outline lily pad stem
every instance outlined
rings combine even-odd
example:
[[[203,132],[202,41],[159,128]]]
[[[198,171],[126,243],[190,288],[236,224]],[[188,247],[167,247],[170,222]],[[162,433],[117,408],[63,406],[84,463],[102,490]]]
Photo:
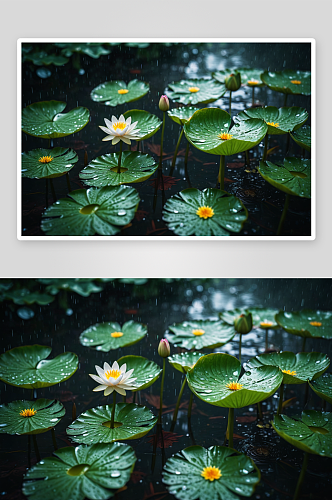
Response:
[[[268,329],[266,329],[265,338],[265,351],[269,350],[268,349],[268,344],[269,346],[268,339]]]
[[[71,192],[72,191],[70,181],[68,171],[66,174],[67,188],[68,186],[68,192]]]
[[[183,393],[186,383],[186,377],[185,375],[179,394],[176,405],[173,415],[172,421],[170,429],[170,432],[173,432],[177,419],[177,418],[179,407]]]
[[[163,397],[163,393],[165,374],[165,368],[166,364],[165,362],[166,358],[163,358],[163,371],[161,383],[160,392],[160,406],[159,410],[158,423],[161,423],[162,419],[162,415]]]
[[[287,93],[285,94],[284,105],[282,106],[286,106],[287,102],[288,93],[287,95]]]
[[[285,198],[285,202],[284,207],[280,220],[277,232],[277,236],[281,235],[282,230],[289,204],[290,195],[287,193]]]
[[[190,421],[191,417],[192,408],[193,398],[193,393],[191,392],[189,401],[188,410],[188,418]]]
[[[255,100],[254,96],[255,86],[253,86],[252,89],[252,108],[255,104]]]
[[[294,500],[298,500],[300,493],[300,492],[304,479],[307,468],[309,456],[309,453],[305,452],[301,471],[297,484],[293,499]]]
[[[75,419],[76,421],[76,406],[75,402],[73,402],[72,411],[72,423]]]
[[[176,159],[178,152],[180,144],[184,131],[184,127],[182,127],[182,129],[180,133],[179,137],[175,150],[172,162],[170,174],[171,176],[171,172],[172,174],[175,166]]]
[[[55,433],[54,428],[51,429],[53,444],[55,452],[58,449],[56,441]]]
[[[188,141],[187,144],[185,155],[185,166],[186,168],[188,161],[189,147],[190,145]]]
[[[118,161],[117,173],[120,174],[121,172],[121,165],[122,149],[122,141],[120,141],[120,147]]]
[[[302,348],[302,352],[306,352],[305,351],[306,337],[303,337]]]
[[[232,95],[232,91],[230,91],[229,98],[229,113],[231,116],[231,107]]]
[[[262,161],[266,161],[267,157],[268,140],[268,134],[266,134],[265,138],[264,147],[264,151]]]
[[[114,429],[114,420],[115,414],[116,398],[116,392],[114,389],[113,394],[113,403],[111,417],[111,429]]]
[[[162,165],[163,147],[164,134],[165,124],[165,118],[166,114],[167,113],[163,112],[163,120],[162,133],[161,137],[160,152],[159,169],[162,169]]]
[[[239,360],[241,364],[241,358],[242,342],[242,334],[238,334],[240,335],[239,344]]]
[[[277,415],[281,415],[279,414],[282,413],[283,400],[284,388],[284,383],[282,382],[279,389],[279,404],[278,406]]]
[[[225,157],[224,155],[220,155],[220,165],[219,169],[220,185],[220,190],[224,190],[224,185],[225,167]]]
[[[229,408],[228,421],[228,444],[230,448],[233,448],[233,439],[234,421],[234,408]]]
[[[33,439],[34,447],[37,460],[39,462],[41,458],[40,455],[37,443],[36,436],[34,434],[32,435]]]
[[[53,201],[55,202],[57,201],[57,197],[56,196],[54,187],[52,178],[50,178],[51,192],[52,190]]]
[[[48,208],[48,178],[45,179],[46,183],[46,187],[45,191],[46,201],[45,206],[46,204],[46,208]]]

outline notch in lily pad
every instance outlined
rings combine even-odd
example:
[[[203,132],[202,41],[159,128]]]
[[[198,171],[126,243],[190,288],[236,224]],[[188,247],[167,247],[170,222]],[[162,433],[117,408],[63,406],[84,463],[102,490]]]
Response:
[[[314,392],[321,398],[331,404],[332,404],[332,374],[330,373],[324,373],[319,379],[312,381],[309,382],[309,385]]]
[[[106,322],[93,325],[82,332],[80,336],[80,343],[87,347],[93,348],[99,351],[108,352],[117,349],[121,347],[130,346],[135,344],[145,337],[147,333],[147,329],[146,325],[131,320],[124,323],[121,328],[120,323],[114,322]]]
[[[226,92],[225,86],[210,78],[209,79],[201,78],[199,79],[182,80],[178,82],[173,82],[168,85],[170,90],[166,90],[166,94],[172,101],[186,105],[207,104],[215,101],[224,95]]]
[[[137,101],[149,92],[149,84],[145,82],[136,79],[129,81],[128,86],[124,81],[118,80],[105,82],[99,85],[92,90],[90,96],[93,101],[102,103],[108,106],[115,106],[130,102]]]
[[[206,348],[213,349],[224,345],[232,340],[235,334],[234,329],[219,320],[198,320],[196,321],[187,321],[169,326],[170,333],[166,333],[166,338],[173,344],[178,347],[184,348],[189,350]]]

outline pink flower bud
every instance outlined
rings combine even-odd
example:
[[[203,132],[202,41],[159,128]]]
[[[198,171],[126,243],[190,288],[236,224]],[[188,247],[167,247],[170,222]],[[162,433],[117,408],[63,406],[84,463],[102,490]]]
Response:
[[[169,356],[170,354],[170,347],[169,343],[167,339],[161,339],[161,340],[158,347],[158,353],[161,357],[165,358]]]
[[[162,95],[159,102],[159,109],[164,112],[168,111],[170,106],[169,105],[169,100],[167,96],[166,95]]]

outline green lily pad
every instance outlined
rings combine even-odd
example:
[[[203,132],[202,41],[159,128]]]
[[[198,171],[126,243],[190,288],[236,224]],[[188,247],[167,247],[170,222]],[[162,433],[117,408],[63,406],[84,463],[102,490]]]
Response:
[[[138,140],[144,140],[149,138],[152,136],[160,129],[162,122],[157,116],[146,111],[134,109],[134,110],[125,111],[124,116],[126,120],[128,117],[132,117],[131,123],[138,122],[137,129],[139,129],[139,133]]]
[[[74,150],[67,148],[61,148],[57,147],[52,149],[44,149],[40,148],[22,153],[22,177],[35,178],[41,179],[42,178],[55,178],[63,175],[70,171],[78,160],[78,156]],[[45,156],[53,158],[50,162],[44,163],[39,160]]]
[[[200,236],[230,236],[230,231],[239,233],[248,217],[247,209],[239,199],[232,195],[214,188],[207,188],[202,191],[194,188],[190,188],[184,190],[170,198],[164,206],[163,213],[163,220],[165,220],[170,230],[174,231],[176,235],[185,236],[193,235]],[[200,215],[196,214],[201,207],[210,207],[209,215],[205,219],[203,211]]]
[[[277,164],[267,161],[265,162],[261,161],[258,170],[262,177],[274,187],[288,194],[307,198],[311,198],[311,161],[308,159],[289,157],[284,159],[284,164]]]
[[[98,293],[103,290],[103,288],[93,283],[93,279],[89,278],[57,279],[55,278],[42,278],[37,281],[48,286],[46,286],[46,291],[52,295],[58,294],[60,290],[74,292],[83,297],[88,297],[92,293]]]
[[[332,457],[332,413],[314,411],[314,410],[302,411],[302,420],[298,419],[293,419],[285,415],[275,415],[272,425],[276,432],[289,443],[303,451],[309,453],[328,457]]]
[[[186,107],[182,106],[182,107],[172,109],[167,112],[169,117],[176,123],[183,126],[183,125],[189,121],[195,112],[199,110],[199,108],[188,106],[190,107]]]
[[[273,135],[281,135],[295,130],[301,127],[305,123],[309,116],[307,111],[301,107],[283,107],[279,108],[271,106],[264,107],[250,108],[249,109],[242,111],[234,118],[234,121],[238,123],[254,118],[263,120],[268,126],[268,134]],[[269,123],[274,123],[275,125],[269,125]]]
[[[324,375],[317,380],[313,381],[314,382],[309,382],[309,384],[312,389],[319,397],[328,402],[332,405],[332,374],[330,373],[325,373]]]
[[[80,415],[67,429],[67,433],[74,442],[87,444],[102,443],[109,443],[121,440],[139,439],[145,435],[153,428],[157,421],[157,419],[147,407],[131,403],[117,403],[115,409],[115,426],[112,430],[110,426],[112,410],[112,405],[100,406],[96,408],[90,409]]]
[[[225,84],[225,78],[231,74],[231,73],[238,72],[238,70],[234,68],[235,69],[231,69],[227,68],[226,69],[213,72],[212,73],[212,77],[219,82],[223,84]],[[241,81],[242,79],[242,74],[241,76]]]
[[[285,351],[279,353],[273,352],[259,355],[249,360],[246,366],[246,369],[258,368],[262,366],[275,366],[281,369],[283,373],[283,384],[301,384],[310,380],[314,380],[321,376],[326,371],[329,366],[330,362],[329,358],[325,354],[317,352],[311,352],[309,353],[303,352],[296,354],[292,352]]]
[[[87,185],[99,187],[108,186],[117,186],[124,184],[142,182],[148,179],[157,169],[158,165],[151,156],[139,152],[123,151],[121,161],[120,173],[117,172],[118,166],[118,161],[119,153],[112,153],[100,156],[91,161],[80,173],[79,176]]]
[[[62,48],[62,52],[65,56],[70,57],[73,53],[77,53],[87,55],[92,58],[97,59],[102,55],[108,55],[111,51],[108,49],[104,48],[102,44],[98,43],[58,43],[55,45]]]
[[[281,327],[287,332],[302,337],[321,338],[332,339],[332,311],[326,311],[302,310],[298,312],[292,312],[280,311],[276,316],[276,320]]]
[[[242,85],[246,85],[250,87],[261,87],[265,85],[261,78],[261,74],[263,73],[263,70],[259,69],[249,68],[244,67],[242,68],[238,68],[238,72],[240,72],[241,76],[241,83]]]
[[[275,309],[267,308],[254,308],[244,309],[234,308],[236,309],[220,312],[219,316],[222,320],[230,325],[234,325],[235,319],[242,314],[248,314],[249,312],[252,314],[253,322],[254,327],[258,328],[267,329],[273,329],[280,328],[275,319],[275,316],[279,311]]]
[[[185,105],[189,104],[193,105],[214,102],[225,94],[226,90],[225,86],[212,79],[206,79],[203,78],[199,79],[182,80],[178,82],[174,82],[168,85],[171,90],[166,91],[167,96],[174,101]],[[189,91],[190,88],[195,91]]]
[[[80,336],[80,342],[83,346],[94,348],[99,351],[108,352],[117,349],[121,347],[133,345],[140,341],[147,333],[147,329],[145,325],[130,320],[129,322],[124,323],[122,327],[116,322],[97,323],[83,331]],[[122,333],[122,335],[112,335],[115,333],[117,334]]]
[[[11,290],[5,293],[5,299],[12,300],[15,304],[20,305],[30,305],[36,303],[39,305],[49,305],[55,298],[45,293],[35,292],[31,292],[30,290],[23,288],[19,289]]]
[[[205,355],[196,351],[191,352],[186,352],[172,355],[168,357],[168,361],[174,368],[182,373],[186,373],[193,368],[196,363],[200,357]]]
[[[47,457],[28,470],[24,477],[22,493],[32,500],[80,500],[88,499],[93,500],[105,500],[114,496],[118,489],[124,487],[129,480],[136,461],[135,453],[129,445],[122,443],[113,443],[111,444],[96,444],[92,446],[81,445],[76,447],[65,447],[54,452],[55,457]]]
[[[231,129],[231,116],[224,110],[217,108],[204,108],[194,113],[191,119],[184,126],[184,130],[186,137],[190,143],[198,149],[211,154],[220,155],[231,155],[239,153],[249,149],[261,142],[268,130],[266,123],[260,119],[250,119],[236,123]],[[221,139],[222,134],[230,135],[231,137],[227,139]]]
[[[303,71],[284,70],[277,72],[264,71],[261,75],[261,79],[267,86],[273,90],[286,94],[307,95],[311,95],[311,72]],[[292,83],[292,81],[300,82],[302,83]]]
[[[199,320],[195,321],[187,321],[169,326],[170,333],[166,334],[166,337],[172,344],[189,350],[194,349],[208,348],[212,349],[223,345],[232,340],[235,334],[235,330],[219,320]]]
[[[115,106],[130,102],[137,101],[149,92],[149,85],[145,82],[134,79],[127,84],[123,81],[108,81],[101,84],[94,88],[91,93],[90,96],[93,101],[102,102],[106,105],[111,106]],[[121,91],[129,91],[123,93]]]
[[[207,449],[200,446],[191,446],[177,453],[166,461],[163,474],[163,481],[166,485],[169,493],[173,495],[180,500],[239,500],[241,495],[247,497],[251,496],[260,480],[260,472],[252,460],[243,454],[238,452],[234,449],[222,446],[214,446]],[[220,477],[213,480],[206,479],[202,474],[205,469],[211,467],[220,471]]]
[[[127,186],[107,186],[102,188],[91,188],[87,190],[83,189],[73,191],[68,194],[70,199],[66,198],[61,199],[56,202],[44,212],[42,221],[41,228],[47,235],[53,236],[62,235],[67,236],[71,235],[76,236],[92,236],[96,234],[107,236],[111,236],[117,233],[134,218],[140,200],[138,193],[134,188]]]
[[[76,371],[78,367],[78,359],[77,355],[71,352],[65,352],[50,360],[46,359],[51,353],[52,347],[36,345],[21,346],[11,349],[0,355],[0,380],[10,385],[23,388],[32,389],[37,389],[54,385],[69,379]]]
[[[44,51],[40,51],[38,52],[28,53],[24,55],[24,61],[31,61],[34,65],[41,66],[43,65],[46,66],[53,64],[56,66],[62,66],[70,60],[68,58],[61,55],[52,54],[48,54]]]
[[[16,401],[6,404],[0,406],[0,433],[15,434],[38,434],[43,433],[49,430],[59,423],[61,419],[65,414],[65,410],[62,404],[56,400],[44,399],[39,399],[35,401]],[[24,416],[19,414],[28,409],[33,410],[34,414],[30,416]]]
[[[134,392],[145,389],[151,386],[159,377],[162,371],[162,369],[155,363],[141,356],[128,355],[120,358],[118,361],[119,366],[126,364],[127,366],[126,371],[134,369],[133,375],[136,379],[133,384],[138,388],[131,391]]]
[[[306,125],[304,125],[304,126],[300,128],[293,133],[290,134],[293,140],[301,147],[308,151],[312,150],[311,149],[311,130],[310,126]]]
[[[230,408],[241,408],[264,400],[276,392],[283,380],[283,374],[279,368],[272,366],[266,366],[246,371],[240,379],[241,368],[241,364],[238,359],[230,355],[222,353],[213,353],[205,356],[199,359],[193,369],[187,373],[187,380],[190,387],[194,394],[207,403],[218,406]],[[227,384],[240,384],[237,389],[232,390]]]
[[[66,113],[61,112],[66,108],[67,104],[60,101],[51,100],[34,103],[24,108],[22,112],[22,130],[26,133],[33,136],[47,139],[56,138],[67,136],[77,132],[84,128],[90,120],[90,113],[88,109],[84,107],[78,107]]]

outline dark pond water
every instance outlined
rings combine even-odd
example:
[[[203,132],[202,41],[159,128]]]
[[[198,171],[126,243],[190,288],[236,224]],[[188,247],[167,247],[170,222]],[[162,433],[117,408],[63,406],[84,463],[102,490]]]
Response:
[[[77,60],[73,56],[67,64],[61,67],[50,66],[44,67],[52,74],[47,78],[40,78],[35,71],[39,68],[28,61],[23,64],[22,77],[22,107],[38,101],[54,99],[67,102],[66,112],[78,106],[86,106],[91,112],[90,123],[81,131],[73,135],[54,140],[54,146],[72,147],[78,154],[79,160],[70,172],[72,189],[84,188],[78,173],[83,169],[85,152],[89,161],[103,154],[118,151],[118,147],[102,141],[104,134],[97,126],[104,125],[104,118],[110,118],[113,113],[117,116],[129,109],[144,109],[162,118],[162,113],[158,107],[159,99],[169,83],[183,79],[210,76],[212,71],[236,67],[255,67],[271,70],[293,69],[310,70],[310,45],[297,43],[199,43],[159,44],[153,43],[146,48],[128,47],[123,44],[111,46],[111,54],[95,59],[81,54],[78,71]],[[180,129],[171,119],[167,118],[165,131],[163,165],[164,191],[155,189],[157,172],[146,182],[133,184],[138,191],[141,199],[136,216],[131,225],[120,232],[120,236],[146,235],[151,236],[174,236],[162,220],[162,207],[166,200],[183,189],[190,187],[203,188],[216,187],[219,164],[219,157],[203,153],[191,146],[186,170],[184,160],[187,140],[183,137],[174,171],[170,177],[171,164]],[[225,190],[239,197],[249,211],[249,218],[240,235],[274,236],[276,231],[286,196],[264,181],[256,169],[263,152],[263,143],[249,151],[250,165],[245,166],[245,153],[226,157]],[[90,91],[102,82],[119,79],[127,82],[135,78],[149,82],[151,92],[138,101],[115,107],[93,102],[90,97]],[[39,236],[44,234],[40,228],[41,216],[45,208],[45,180],[22,179],[22,235]],[[310,236],[310,200],[292,196],[283,234],[290,236]],[[264,87],[255,91],[256,105],[284,106],[284,95]],[[252,105],[252,90],[248,87],[242,87],[239,91],[233,92],[232,105],[232,116]],[[268,159],[274,162],[283,162],[286,150],[286,135],[270,136],[269,148],[277,147]],[[160,149],[161,131],[145,141],[142,148],[158,162]],[[38,147],[48,147],[48,140],[35,138],[22,133],[22,151],[28,151]],[[308,125],[310,125],[310,96],[288,96],[287,106],[303,106],[309,113]],[[68,190],[65,176],[53,180],[57,198],[65,198]],[[228,112],[228,91],[224,97],[207,106],[220,107]],[[288,156],[298,156],[302,154],[301,148],[291,140]],[[46,43],[49,54],[59,50]],[[52,203],[50,191],[48,203]]]
[[[219,311],[245,306],[258,306],[294,310],[309,308],[331,310],[332,280],[310,279],[200,279],[164,280],[150,279],[144,285],[123,284],[119,280],[102,284],[104,290],[85,298],[73,293],[59,294],[51,305],[41,307],[33,305],[28,308],[35,314],[28,320],[21,320],[22,308],[7,301],[1,303],[1,352],[17,346],[37,343],[53,347],[51,358],[65,351],[76,352],[79,358],[79,367],[76,373],[67,381],[52,387],[38,390],[38,397],[57,398],[64,404],[67,413],[55,429],[58,448],[72,445],[66,434],[66,429],[71,422],[72,408],[75,402],[78,415],[86,410],[107,403],[103,394],[91,392],[96,385],[87,374],[96,372],[94,367],[128,354],[142,355],[162,365],[161,360],[157,353],[157,345],[170,324],[190,319],[217,319]],[[292,497],[301,466],[303,454],[279,438],[269,425],[278,404],[278,399],[276,395],[262,403],[265,428],[258,422],[256,405],[235,410],[234,447],[248,454],[261,470],[262,478],[252,498],[282,500]],[[195,398],[190,428],[188,427],[187,408],[190,392],[186,386],[175,432],[169,434],[172,415],[181,383],[181,374],[166,363],[163,419],[165,450],[164,459],[194,443],[207,447],[223,444],[227,423],[227,409],[211,406]],[[158,447],[155,469],[151,473],[153,429],[146,437],[128,442],[133,447],[138,458],[134,473],[125,490],[117,494],[116,500],[172,499],[161,480],[163,461],[162,451]],[[91,350],[79,344],[79,336],[83,330],[97,322],[116,321],[121,324],[130,319],[147,324],[148,335],[136,345],[107,353]],[[21,492],[22,479],[28,464],[27,437],[2,435],[1,458],[1,495],[11,500],[24,498]],[[329,500],[332,485],[331,459],[311,456],[303,490],[303,498]],[[280,330],[271,331],[269,349],[301,351],[302,339]],[[242,356],[244,362],[265,350],[265,332],[257,330],[243,337]],[[294,398],[290,407],[285,410],[288,415],[300,413],[304,406],[305,386],[286,386],[285,399]],[[158,415],[160,380],[140,394],[140,401]],[[6,403],[19,399],[30,399],[30,391],[9,386],[0,382],[1,402]],[[53,451],[51,433],[36,436],[42,457],[50,456]],[[332,355],[331,342],[308,339],[306,348]],[[234,341],[217,350],[238,356],[238,340],[236,336]],[[321,410],[321,402],[311,390],[306,408]],[[14,285],[38,289],[40,285],[32,280],[13,280]],[[32,452],[31,463],[37,462]],[[172,354],[178,350],[172,347]]]

